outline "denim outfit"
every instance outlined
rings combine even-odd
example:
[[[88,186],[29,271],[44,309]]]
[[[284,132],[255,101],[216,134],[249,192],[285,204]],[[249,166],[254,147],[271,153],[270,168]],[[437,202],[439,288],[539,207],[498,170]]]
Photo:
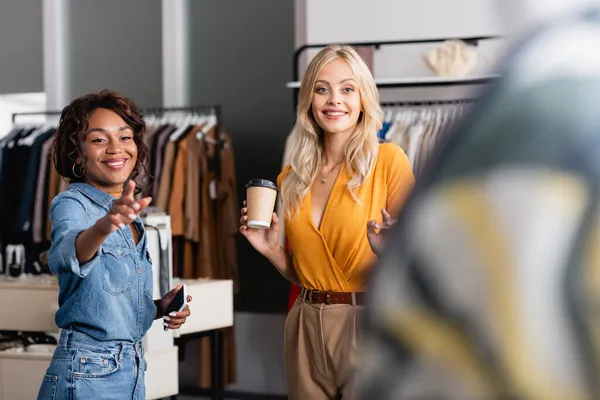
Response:
[[[56,323],[62,330],[59,344],[45,376],[38,398],[55,400],[64,399],[145,399],[144,372],[146,367],[141,341],[156,316],[156,309],[153,299],[152,268],[143,225],[139,217],[133,224],[141,236],[137,246],[128,226],[120,229],[108,236],[93,259],[84,264],[79,263],[76,256],[75,242],[79,233],[91,226],[108,212],[114,200],[111,196],[85,183],[71,183],[66,192],[60,194],[53,200],[50,211],[52,227],[49,267],[59,278],[59,309],[56,314]]]

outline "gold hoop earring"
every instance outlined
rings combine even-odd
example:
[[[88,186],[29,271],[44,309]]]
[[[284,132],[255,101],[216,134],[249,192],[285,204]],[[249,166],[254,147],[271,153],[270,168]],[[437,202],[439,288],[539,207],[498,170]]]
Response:
[[[73,176],[77,178],[81,178],[83,177],[85,173],[85,167],[84,169],[83,165],[77,164],[73,164],[72,168]],[[77,166],[79,166],[81,171],[79,175],[77,173],[76,175],[75,168]]]

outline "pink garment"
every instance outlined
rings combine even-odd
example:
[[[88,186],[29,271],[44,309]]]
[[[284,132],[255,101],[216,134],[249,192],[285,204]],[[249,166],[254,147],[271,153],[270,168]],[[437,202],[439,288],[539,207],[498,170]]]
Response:
[[[367,65],[372,73],[374,73],[374,52],[375,50],[373,46],[356,46],[355,49]]]

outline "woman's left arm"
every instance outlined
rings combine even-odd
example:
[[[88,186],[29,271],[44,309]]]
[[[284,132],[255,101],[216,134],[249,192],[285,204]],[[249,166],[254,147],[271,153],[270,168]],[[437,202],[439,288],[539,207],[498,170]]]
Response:
[[[412,189],[415,180],[411,165],[406,155],[402,149],[398,147],[394,147],[394,154],[390,157],[389,168],[386,175],[386,185],[387,189],[386,208],[381,210],[382,220],[380,223],[373,220],[369,221],[367,225],[367,236],[372,250],[377,256],[382,251],[383,245],[382,231],[389,229],[395,224],[397,215],[400,211],[407,199]]]
[[[402,149],[398,147],[395,151],[390,164],[388,173],[387,186],[387,212],[394,218],[398,215],[405,203],[415,183],[415,178],[408,158]]]

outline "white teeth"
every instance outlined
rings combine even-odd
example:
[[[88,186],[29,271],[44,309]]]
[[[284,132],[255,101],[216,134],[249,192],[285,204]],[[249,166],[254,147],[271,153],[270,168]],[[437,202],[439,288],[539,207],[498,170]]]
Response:
[[[326,112],[325,114],[329,116],[342,116],[346,114],[345,112]]]
[[[121,166],[126,162],[123,160],[116,162],[108,162],[107,165],[111,167],[117,167]]]

